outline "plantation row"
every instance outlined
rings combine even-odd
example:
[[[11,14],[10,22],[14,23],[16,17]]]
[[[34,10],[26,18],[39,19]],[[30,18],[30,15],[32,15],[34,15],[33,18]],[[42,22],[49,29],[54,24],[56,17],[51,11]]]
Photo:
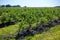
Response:
[[[60,25],[57,25],[51,28],[51,29],[47,31],[42,33],[43,34],[36,34],[33,36],[27,36],[21,40],[60,40]]]
[[[60,17],[60,8],[0,8],[0,24],[10,22],[14,22],[15,23],[19,21],[23,24],[26,24],[30,26],[36,26],[38,24],[42,24],[51,23],[49,22],[57,19]]]
[[[38,39],[38,40],[45,40],[50,38],[50,40],[55,40],[55,39],[58,40],[59,39],[60,40],[60,33],[59,33],[60,32],[60,25],[57,25],[60,24],[60,20],[59,21],[58,20],[57,21],[53,21],[49,27],[49,25],[45,25],[43,26],[43,25],[39,25],[36,28],[32,28],[32,29],[26,29],[21,32],[17,32],[15,33],[13,32],[14,34],[11,35],[10,33],[13,31],[14,28],[12,29],[10,31],[8,30],[9,31],[8,33],[10,34],[7,34],[7,35],[2,35],[0,34],[1,36],[0,37],[1,40],[10,40],[11,39],[11,40],[32,40],[33,39],[34,40]],[[17,28],[15,28],[15,30],[14,31],[16,31],[17,30]],[[13,26],[12,27],[11,26],[9,28],[11,27],[12,28]],[[46,36],[45,38],[44,36]],[[41,39],[44,38],[44,39]],[[6,29],[7,30],[7,28]],[[51,29],[53,29],[51,30]],[[43,36],[43,35],[45,35]],[[41,38],[41,37],[43,37]],[[54,23],[54,24],[53,24]],[[16,26],[15,26],[16,27]],[[1,29],[0,29],[1,30]],[[50,30],[49,29],[50,29]],[[5,33],[6,33],[6,32]]]
[[[15,32],[23,32],[25,29],[28,29],[28,28],[37,28],[38,29],[39,27],[36,26],[43,24],[43,25],[48,25],[51,24],[51,22],[53,22],[54,20],[60,19],[60,8],[12,8],[12,7],[11,8],[0,8],[0,36],[1,34],[3,35],[4,33],[7,35],[7,34],[14,34]],[[4,30],[3,33],[2,30]],[[18,36],[18,34],[16,36]],[[43,27],[43,28],[45,28]],[[54,25],[54,24],[53,25]],[[49,27],[49,26],[48,26]],[[4,28],[3,27],[4,27]],[[6,27],[6,28],[5,27]],[[5,28],[5,29],[4,28]],[[10,28],[11,28],[11,29]],[[44,29],[43,29],[44,30]],[[31,30],[30,30],[31,31]]]
[[[23,32],[20,31],[18,32],[16,37],[14,38],[17,39],[22,39],[27,36],[34,36],[36,34],[40,34],[45,31],[47,31],[51,28],[59,24],[60,24],[60,19],[56,19],[58,20],[55,20],[49,24],[47,25],[42,24],[35,26],[37,27],[32,28],[28,28],[22,31]]]

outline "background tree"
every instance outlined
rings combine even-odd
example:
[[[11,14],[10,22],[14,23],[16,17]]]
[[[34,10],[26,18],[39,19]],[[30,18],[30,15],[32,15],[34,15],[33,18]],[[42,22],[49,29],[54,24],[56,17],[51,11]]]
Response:
[[[25,9],[27,6],[24,6]]]
[[[5,5],[1,5],[0,7],[5,7]]]
[[[22,7],[19,5],[14,5],[11,7]]]
[[[8,4],[7,6],[6,4],[6,7],[10,7],[12,6]]]

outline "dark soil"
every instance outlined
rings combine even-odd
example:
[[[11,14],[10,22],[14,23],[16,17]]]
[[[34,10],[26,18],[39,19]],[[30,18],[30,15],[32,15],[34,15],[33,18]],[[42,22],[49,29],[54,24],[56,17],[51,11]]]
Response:
[[[22,32],[20,32],[20,31],[14,34],[16,37],[15,38],[16,40],[21,39],[27,36],[35,36],[33,35],[38,34],[48,30],[52,27],[56,26],[56,25],[60,24],[60,19],[58,19],[51,22],[51,23],[47,25],[43,24],[39,24],[39,25],[33,28],[28,28],[26,29]],[[14,25],[16,23],[21,21],[17,21],[15,22],[9,22],[0,24],[0,28],[2,28],[6,26]],[[11,36],[7,36],[8,39],[8,37],[12,38],[12,36],[10,37]]]
[[[13,22],[6,22],[8,23],[4,23],[0,24],[0,28],[1,28],[8,26],[16,24]]]
[[[43,31],[47,31],[48,30],[52,27],[56,26],[56,25],[60,24],[60,19],[58,19],[51,22],[51,23],[47,25],[43,24],[41,24],[37,26],[34,28],[27,29],[23,32],[18,32],[18,33],[15,38],[16,40],[21,39],[27,36],[34,36],[36,34],[42,33]]]

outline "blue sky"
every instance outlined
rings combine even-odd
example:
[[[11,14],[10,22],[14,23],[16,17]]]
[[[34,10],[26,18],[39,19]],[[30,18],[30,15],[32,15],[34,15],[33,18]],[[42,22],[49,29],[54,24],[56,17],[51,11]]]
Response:
[[[18,5],[31,7],[47,7],[51,6],[49,7],[54,6],[58,6],[59,5],[60,7],[60,0],[0,0],[0,5],[4,5],[2,4],[6,5],[7,4],[14,5]]]

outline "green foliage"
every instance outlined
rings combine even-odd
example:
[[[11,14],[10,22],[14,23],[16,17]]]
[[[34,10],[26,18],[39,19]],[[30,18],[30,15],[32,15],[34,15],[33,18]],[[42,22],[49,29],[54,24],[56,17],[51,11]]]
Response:
[[[18,22],[18,24],[7,26],[5,28],[0,28],[0,35],[5,35],[5,34],[13,34],[19,30],[21,31],[21,30],[23,30],[30,27],[33,28],[33,27],[36,27],[38,24],[49,24],[52,21],[57,19],[60,18],[60,8],[12,8],[12,7],[11,8],[8,7],[8,8],[0,8],[0,24],[2,24],[2,23],[13,22],[15,23]],[[36,40],[40,38],[36,38],[36,37],[32,38],[31,40],[33,40],[34,39],[35,40],[35,38],[36,38]],[[38,37],[41,37],[37,35]],[[47,38],[46,40],[48,40]],[[28,37],[31,38],[31,37]],[[42,38],[45,39],[45,38]],[[2,30],[4,30],[2,31]],[[51,40],[49,39],[49,40]],[[54,30],[55,30],[55,29]],[[39,34],[40,35],[40,34]],[[52,35],[51,35],[52,36]],[[57,36],[57,35],[56,35]],[[42,36],[43,37],[43,36]],[[46,37],[46,36],[45,37]],[[47,37],[48,38],[48,37]],[[58,37],[59,38],[59,37]],[[28,39],[28,38],[27,38]],[[54,39],[53,40],[54,40]]]
[[[52,21],[59,18],[60,16],[60,8],[0,8],[0,15],[1,13],[0,19],[0,23],[13,22],[21,20],[20,23],[22,20],[26,22],[32,26],[32,24],[36,23],[36,25],[40,23],[41,24],[42,23],[46,23],[44,22],[49,23],[49,21]]]
[[[10,7],[12,8],[0,8],[0,15],[1,13],[0,18],[0,24],[10,22],[14,22],[18,21],[20,24],[23,23],[22,27],[26,28],[29,27],[34,27],[39,24],[47,24],[54,20],[58,19],[60,16],[60,8],[14,8]]]
[[[52,28],[46,32],[44,32],[41,34],[37,34],[33,36],[28,36],[23,39],[24,40],[60,40],[60,25],[56,25],[56,26]]]

